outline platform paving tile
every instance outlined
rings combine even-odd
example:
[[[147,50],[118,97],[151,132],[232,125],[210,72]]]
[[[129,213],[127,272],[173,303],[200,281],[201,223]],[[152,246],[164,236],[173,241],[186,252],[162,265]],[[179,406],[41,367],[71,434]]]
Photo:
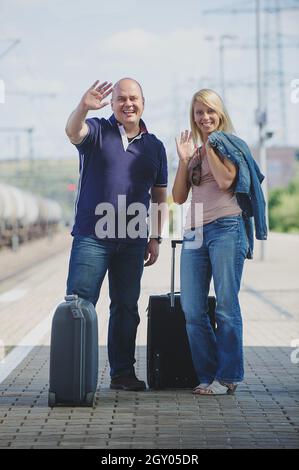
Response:
[[[6,449],[10,447],[11,441],[12,440],[1,440],[0,438],[0,449]]]
[[[290,363],[291,339],[299,337],[298,293],[299,289],[294,273],[297,272],[299,250],[293,249],[299,238],[289,237],[290,245],[281,244],[276,248],[275,235],[272,254],[273,261],[247,263],[244,282],[262,293],[256,296],[243,288],[240,295],[244,319],[245,345],[245,379],[233,397],[201,397],[192,395],[191,390],[148,390],[142,393],[115,391],[109,389],[110,381],[106,347],[101,336],[99,375],[99,385],[94,408],[48,408],[49,335],[44,344],[36,346],[25,359],[0,386],[0,448],[79,448],[132,449],[143,448],[165,449],[244,448],[299,448],[299,418],[298,365]],[[157,280],[153,275],[155,268],[146,272],[140,310],[141,320],[137,338],[136,365],[137,375],[144,380],[146,376],[146,318],[144,314],[149,293],[155,288],[157,293],[162,292],[161,273],[169,260],[163,245],[161,253],[164,264],[160,262]],[[56,277],[51,279],[51,288],[60,298],[61,280],[52,261],[51,268]],[[16,332],[11,328],[11,312],[7,313],[3,331],[10,331],[17,338]],[[28,303],[28,308],[42,305],[43,292],[40,298]],[[282,251],[292,246],[292,257],[288,259]],[[290,312],[291,317],[285,318],[279,312],[279,307]],[[100,323],[106,314],[104,308],[99,317]],[[67,257],[63,255],[58,264],[63,265]],[[51,296],[46,293],[49,307],[52,303]],[[270,302],[262,302],[261,296],[267,297]],[[277,269],[277,278],[273,273],[273,269]],[[281,235],[277,235],[278,241],[282,240]],[[14,313],[18,314],[18,303]],[[104,291],[104,299],[109,299]],[[168,275],[165,270],[165,280]]]

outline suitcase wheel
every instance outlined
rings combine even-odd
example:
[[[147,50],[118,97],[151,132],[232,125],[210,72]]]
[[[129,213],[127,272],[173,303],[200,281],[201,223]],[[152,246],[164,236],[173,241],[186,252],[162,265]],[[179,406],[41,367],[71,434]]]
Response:
[[[48,406],[50,407],[54,407],[56,403],[56,394],[53,392],[49,392],[48,395]]]
[[[86,406],[90,406],[93,407],[94,405],[95,396],[95,392],[90,392],[86,394],[86,398],[85,400]]]

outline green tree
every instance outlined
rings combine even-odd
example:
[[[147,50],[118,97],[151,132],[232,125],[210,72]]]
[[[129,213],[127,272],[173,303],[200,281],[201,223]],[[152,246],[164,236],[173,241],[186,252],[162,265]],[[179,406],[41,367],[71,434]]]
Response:
[[[271,230],[282,232],[299,232],[299,163],[297,163],[296,174],[292,180],[286,188],[276,188],[269,192],[269,198],[268,207],[269,209],[269,225]]]

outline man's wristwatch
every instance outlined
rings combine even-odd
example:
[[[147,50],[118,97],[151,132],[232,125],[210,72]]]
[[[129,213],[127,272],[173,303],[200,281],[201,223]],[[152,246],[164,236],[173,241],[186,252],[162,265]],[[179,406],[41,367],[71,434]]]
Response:
[[[150,239],[154,239],[155,240],[160,244],[161,244],[163,239],[162,238],[161,236],[156,236],[158,237],[150,237]]]

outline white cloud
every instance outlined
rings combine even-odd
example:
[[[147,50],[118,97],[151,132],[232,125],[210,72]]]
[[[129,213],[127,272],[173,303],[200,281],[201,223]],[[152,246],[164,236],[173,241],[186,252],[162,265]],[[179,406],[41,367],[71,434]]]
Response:
[[[16,78],[13,85],[14,87],[14,91],[19,91],[31,93],[61,93],[64,88],[64,83],[56,80],[51,80],[43,79],[32,77],[27,75],[20,77]]]
[[[100,47],[100,51],[106,53],[111,54],[115,54],[138,55],[143,55],[145,51],[153,46],[157,41],[157,35],[140,29],[132,29],[130,30],[118,32],[108,37],[101,43]]]
[[[161,66],[168,68],[170,64],[178,69],[184,67],[188,67],[187,73],[192,73],[192,67],[196,66],[200,60],[203,66],[208,60],[204,39],[205,31],[201,28],[194,28],[190,29],[178,29],[173,31],[162,33],[157,33],[149,32],[143,29],[132,29],[115,33],[103,40],[99,46],[99,53],[112,61],[118,60],[125,63],[129,57],[130,61],[135,59],[142,63],[147,63],[151,68],[158,64],[152,61],[161,61]]]

